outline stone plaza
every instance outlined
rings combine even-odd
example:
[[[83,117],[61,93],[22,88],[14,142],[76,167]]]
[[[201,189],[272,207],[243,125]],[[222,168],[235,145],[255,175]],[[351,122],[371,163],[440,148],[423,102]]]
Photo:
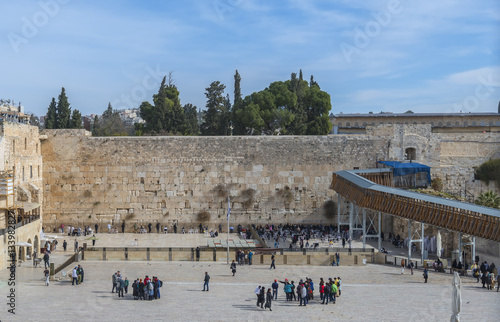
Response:
[[[158,321],[171,320],[213,321],[240,320],[271,320],[275,321],[304,319],[321,320],[341,319],[351,321],[446,321],[451,315],[451,274],[429,272],[429,282],[424,284],[422,269],[416,269],[413,276],[407,268],[402,276],[400,267],[388,265],[342,266],[342,259],[339,267],[306,265],[308,266],[278,265],[276,269],[270,270],[268,265],[239,266],[234,277],[225,261],[209,262],[173,261],[79,261],[85,270],[84,284],[72,286],[69,277],[63,277],[46,287],[43,280],[43,268],[33,268],[30,262],[24,262],[16,271],[16,315],[8,313],[9,308],[5,303],[0,311],[0,321],[93,321],[150,320]],[[305,307],[300,307],[297,302],[286,302],[281,283],[277,301],[273,302],[273,312],[256,307],[255,288],[260,285],[270,288],[274,279],[281,280],[287,278],[296,282],[307,277],[312,278],[316,285],[321,277],[325,279],[339,276],[342,280],[342,294],[335,304],[321,305],[317,286],[315,291],[315,298]],[[464,321],[494,321],[500,318],[498,307],[500,293],[485,290],[470,276],[462,277],[462,311],[461,316]],[[146,275],[159,277],[164,283],[161,289],[161,299],[152,301],[133,300],[131,286],[124,298],[117,297],[116,293],[111,293],[112,286],[111,277],[118,270],[131,281]],[[135,236],[141,245],[147,246],[151,242],[167,245],[170,240],[178,241],[176,246],[192,247],[204,242],[202,235],[126,234],[98,234],[100,246],[116,247]],[[72,254],[74,238],[68,240],[68,249],[66,253],[62,251],[62,237],[56,250],[50,258],[58,266]],[[0,294],[5,302],[9,288],[6,283],[9,277],[9,270],[2,270],[0,274]],[[209,292],[202,292],[204,271],[211,276]],[[85,242],[86,237],[78,237],[80,243]],[[70,270],[74,264],[64,270]],[[235,257],[232,251],[230,257]]]

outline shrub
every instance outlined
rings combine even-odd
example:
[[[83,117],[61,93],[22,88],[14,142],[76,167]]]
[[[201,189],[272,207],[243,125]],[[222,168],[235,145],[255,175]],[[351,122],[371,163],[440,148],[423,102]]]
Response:
[[[197,218],[199,222],[208,222],[210,220],[211,214],[206,211],[200,211],[202,212],[198,213]]]
[[[487,184],[491,181],[495,181],[497,186],[500,188],[500,158],[492,159],[483,163],[479,167],[475,168],[475,179],[481,180]]]
[[[443,189],[443,183],[441,178],[436,178],[431,181],[431,186],[433,190],[440,191],[440,193]]]
[[[329,200],[325,202],[322,207],[322,211],[324,216],[329,219],[333,219],[336,214],[337,210],[337,208],[335,203],[333,200]]]

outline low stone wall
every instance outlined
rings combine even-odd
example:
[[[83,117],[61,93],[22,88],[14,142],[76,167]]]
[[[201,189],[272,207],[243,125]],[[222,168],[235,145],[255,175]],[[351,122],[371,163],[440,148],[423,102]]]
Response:
[[[86,249],[84,256],[85,260],[97,260],[120,261],[124,260],[133,261],[195,261],[195,248],[91,248]],[[327,250],[323,251],[285,252],[278,250],[275,256],[275,265],[301,265],[330,266],[335,256],[336,249],[332,251]],[[361,249],[353,249],[352,252],[344,252],[340,253],[340,266],[348,266],[363,265],[363,258],[368,263],[374,263],[376,257],[374,252],[364,251]],[[215,261],[227,261],[227,251],[224,249],[205,248],[200,251],[200,261],[209,262],[213,262],[215,257]],[[271,254],[254,254],[253,259],[253,265],[271,265]],[[235,249],[230,249],[230,262],[234,259]],[[260,250],[252,250],[256,253]]]

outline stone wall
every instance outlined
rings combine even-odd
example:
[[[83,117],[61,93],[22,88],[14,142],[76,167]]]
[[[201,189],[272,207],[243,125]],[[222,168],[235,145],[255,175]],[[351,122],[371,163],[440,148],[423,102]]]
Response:
[[[367,126],[367,135],[215,137],[91,137],[90,133],[83,130],[44,130],[47,138],[42,145],[45,200],[44,223],[53,227],[63,224],[118,224],[125,220],[129,231],[134,223],[141,225],[159,222],[163,225],[175,222],[197,223],[201,212],[207,212],[212,227],[225,222],[228,196],[231,200],[231,221],[238,223],[315,222],[333,222],[322,214],[322,206],[328,199],[338,200],[329,188],[332,172],[345,169],[376,167],[376,160],[402,160],[406,148],[415,148],[417,161],[432,166],[432,177],[442,177],[446,187],[473,187],[471,174],[474,167],[491,158],[500,156],[500,134],[486,133],[455,135],[431,133],[431,125],[387,125],[374,127]]]
[[[333,196],[334,192],[329,189],[332,171],[346,169],[374,167],[377,156],[383,154],[388,142],[377,136],[335,136],[183,137],[91,137],[88,132],[71,130],[46,130],[47,140],[43,140],[42,151],[44,159],[44,223],[50,226],[57,226],[61,224],[116,224],[124,220],[128,223],[146,223],[198,222],[198,213],[208,211],[212,224],[225,223],[227,208],[227,196],[231,199],[231,220],[240,223],[249,223],[326,221],[321,210],[323,204]]]

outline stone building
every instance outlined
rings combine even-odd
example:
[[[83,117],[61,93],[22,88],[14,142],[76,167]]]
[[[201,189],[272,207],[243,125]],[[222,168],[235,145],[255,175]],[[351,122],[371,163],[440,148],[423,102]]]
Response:
[[[432,133],[450,133],[493,132],[500,132],[500,113],[393,113],[386,112],[375,114],[338,114],[331,117],[331,121],[333,125],[332,133],[339,134],[365,134],[368,126],[391,125],[404,124],[408,125],[427,124],[431,125]]]
[[[41,218],[41,204],[43,199],[42,178],[42,164],[41,147],[38,127],[16,122],[12,119],[1,119],[0,124],[0,269],[7,267],[9,256],[9,246],[23,242],[33,245],[28,247],[15,246],[15,253],[18,260],[25,260],[35,249],[39,253],[40,246]]]

